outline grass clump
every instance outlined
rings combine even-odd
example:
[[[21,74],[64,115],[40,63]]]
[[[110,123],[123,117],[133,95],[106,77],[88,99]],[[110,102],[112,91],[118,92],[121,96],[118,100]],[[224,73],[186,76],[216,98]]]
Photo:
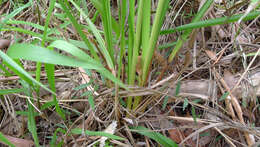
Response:
[[[31,135],[36,146],[44,145],[59,146],[76,144],[85,145],[109,144],[126,145],[137,145],[132,136],[144,135],[152,140],[145,139],[156,147],[155,143],[165,146],[177,146],[192,137],[187,135],[183,132],[170,128],[168,138],[164,131],[158,132],[151,131],[154,124],[143,126],[145,124],[134,125],[133,120],[152,119],[145,113],[152,111],[156,114],[156,109],[160,104],[160,112],[168,111],[163,118],[173,118],[167,115],[178,115],[172,110],[181,105],[181,112],[190,111],[186,116],[189,122],[196,126],[203,122],[200,114],[202,109],[208,112],[210,110],[202,106],[200,102],[194,102],[193,97],[198,97],[212,105],[225,102],[228,108],[229,97],[235,91],[227,87],[223,81],[219,85],[223,85],[220,98],[217,102],[209,100],[208,95],[198,94],[199,89],[192,95],[185,96],[182,83],[179,79],[184,75],[186,76],[192,62],[195,73],[197,55],[195,50],[187,50],[187,43],[189,48],[197,46],[196,37],[199,29],[203,30],[212,27],[223,25],[241,24],[245,21],[252,21],[260,15],[259,8],[259,1],[254,1],[242,3],[248,6],[245,14],[237,14],[202,20],[212,15],[215,2],[211,0],[200,3],[200,7],[189,17],[183,17],[179,13],[174,14],[177,26],[173,28],[163,28],[168,22],[164,20],[171,15],[169,10],[178,8],[170,6],[174,1],[166,0],[142,0],[138,1],[128,0],[113,1],[107,0],[90,0],[86,1],[74,0],[64,0],[36,1],[30,0],[26,3],[15,1],[0,1],[3,5],[10,6],[14,4],[11,10],[1,14],[0,32],[4,34],[11,34],[15,39],[8,49],[0,51],[2,77],[12,77],[17,76],[20,82],[9,88],[0,89],[1,98],[11,94],[24,97],[26,109],[17,111],[19,115],[23,113],[27,119],[27,130]],[[47,143],[40,139],[39,131],[44,131],[42,127],[37,126],[39,122],[47,121],[52,125],[56,121],[48,115],[54,115],[62,127],[52,126],[52,132]],[[215,68],[225,50],[217,56],[211,49],[206,54],[211,54],[210,59],[215,61],[212,65],[210,76],[217,76]],[[198,52],[208,50],[204,32],[201,43],[205,48]],[[247,57],[254,56],[254,61],[257,55],[256,51],[244,54],[244,61]],[[241,131],[246,137],[247,144],[252,145],[248,132]],[[1,132],[0,138],[3,143],[11,145]],[[239,115],[239,108],[233,99],[233,106]],[[167,75],[174,70],[180,71],[175,76]],[[180,141],[172,134],[188,138]],[[198,62],[200,66],[205,60],[205,54]],[[27,71],[27,64],[33,65],[33,70]],[[174,34],[174,41],[164,36]],[[232,36],[233,40],[240,35],[238,31]],[[164,44],[160,44],[164,38],[171,40]],[[189,21],[181,26],[181,18]],[[240,124],[245,125],[244,120],[239,116]],[[179,120],[181,124],[186,124],[178,117],[172,117]],[[92,142],[88,142],[83,136],[91,138]],[[119,127],[125,126],[123,131],[117,131]],[[31,16],[27,12],[32,12],[32,21],[28,21]],[[155,67],[157,62],[164,67]],[[80,70],[75,78],[75,69]],[[230,115],[226,110],[220,113]],[[231,3],[222,3],[226,7]],[[228,111],[232,112],[232,105]],[[234,4],[238,7],[243,4]],[[193,79],[199,76],[194,74]],[[234,121],[235,115],[231,115]],[[118,123],[110,123],[114,120]],[[232,10],[226,8],[227,12]],[[193,88],[190,86],[187,91]],[[64,72],[69,72],[67,76]],[[201,76],[206,73],[201,72]],[[171,95],[169,91],[174,91]],[[173,108],[168,107],[173,104]],[[224,138],[230,143],[228,138]],[[224,68],[220,67],[220,71]],[[58,76],[62,73],[62,77]]]

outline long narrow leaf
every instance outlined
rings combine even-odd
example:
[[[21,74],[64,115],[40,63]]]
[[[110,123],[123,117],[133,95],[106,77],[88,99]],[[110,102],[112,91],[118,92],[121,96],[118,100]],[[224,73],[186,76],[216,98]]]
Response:
[[[53,64],[45,64],[45,68],[47,75],[49,85],[52,91],[56,92],[55,79],[55,74],[54,76],[55,68]],[[49,23],[51,19],[51,16],[55,6],[56,0],[51,0],[50,3],[47,17],[45,21],[44,31],[41,45],[44,47],[47,36],[47,31]],[[53,95],[53,101],[55,104],[55,108],[58,114],[65,120],[65,115],[59,105],[57,100],[56,95]],[[40,71],[41,67],[42,66],[37,66],[37,71]],[[40,73],[38,73],[38,76],[40,76]],[[41,65],[39,61],[38,64],[40,64]],[[37,77],[37,74],[36,75]]]
[[[24,89],[20,88],[22,89],[0,89],[0,95],[3,95],[16,93],[20,93],[24,91]]]
[[[112,46],[112,29],[113,31],[112,24],[112,19],[110,7],[110,0],[101,0],[103,1],[95,0],[91,0],[91,1],[95,6],[100,13],[101,15],[102,23],[104,30],[104,34],[106,42],[107,49],[110,55],[111,60],[112,58],[113,63],[115,62],[114,57],[114,50]]]
[[[57,133],[59,132],[65,134],[66,134],[66,131],[60,128],[57,128],[54,133],[51,140],[50,145],[52,147],[57,147],[56,141],[57,139]]]
[[[12,144],[0,131],[0,140],[3,144],[4,143],[9,146],[14,147],[16,146]]]
[[[151,36],[149,42],[149,47],[145,50],[148,50],[144,52],[147,53],[146,57],[143,57],[144,61],[141,62],[143,62],[142,73],[142,84],[144,84],[146,80],[148,72],[148,71],[150,64],[154,51],[157,41],[160,31],[164,18],[167,8],[168,8],[169,0],[160,0],[156,11],[156,14],[152,29],[151,34]],[[149,55],[148,53],[149,51]]]
[[[178,147],[178,146],[175,142],[168,138],[157,132],[153,132],[153,131],[147,129],[147,128],[139,126],[135,127],[134,126],[131,130],[131,131],[136,132],[143,135],[148,137],[154,140],[160,144],[165,147]]]
[[[114,64],[113,60],[114,60],[107,49],[105,45],[105,43],[101,35],[95,26],[91,21],[87,15],[86,15],[82,9],[81,9],[71,0],[71,2],[84,17],[86,20],[90,28],[90,29],[93,33],[96,38],[96,39],[99,44],[100,49],[101,47],[101,51],[105,58],[108,65],[111,70],[114,70]],[[111,28],[112,30],[112,27]]]
[[[93,64],[100,64],[93,59],[87,54],[74,45],[66,41],[62,40],[57,40],[53,42],[47,47],[52,48],[56,48],[64,51],[71,54],[72,55],[82,60],[89,61],[93,62]]]
[[[21,83],[24,89],[25,89],[24,91],[25,95],[26,95],[30,98],[26,99],[26,101],[28,108],[28,121],[27,123],[28,129],[32,135],[32,136],[34,140],[34,142],[36,146],[37,147],[41,146],[39,144],[39,139],[37,133],[37,129],[35,119],[36,114],[35,116],[34,106],[32,104],[33,102],[31,89],[30,85],[24,81],[21,81]]]
[[[87,135],[92,136],[102,136],[107,137],[111,139],[120,140],[126,140],[123,138],[118,136],[108,133],[100,131],[93,131],[85,130],[85,132],[83,132]],[[82,134],[82,129],[78,128],[73,129],[71,130],[72,134]]]
[[[32,83],[32,82],[50,92],[53,94],[55,94],[54,92],[49,89],[41,83],[37,81],[33,78],[32,78],[30,74],[28,73],[22,68],[14,61],[8,56],[0,50],[0,58],[1,58],[7,63],[9,68],[22,79],[30,83]]]
[[[128,33],[129,31],[128,42],[128,71],[127,69],[128,73],[128,83],[130,83],[130,73],[132,66],[133,49],[135,37],[134,38],[135,26],[135,0],[126,1],[129,3],[128,9],[127,7],[129,15],[128,21],[129,29]]]
[[[8,15],[1,21],[0,26],[0,31],[1,31],[4,24],[10,19],[14,17],[18,14],[24,9],[31,6],[32,5],[32,1],[31,1],[26,4],[18,8]]]
[[[82,39],[88,47],[90,50],[91,54],[94,58],[95,60],[99,61],[99,58],[97,54],[94,49],[94,48],[86,36],[83,32],[82,30],[83,30],[81,25],[78,24],[75,18],[72,14],[70,10],[70,7],[67,0],[59,0],[59,2],[61,5],[63,9],[69,18],[72,23],[74,27],[75,28]]]
[[[34,110],[33,106],[28,102],[28,99],[27,102],[29,114],[28,119],[28,128],[29,130],[32,134],[34,141],[35,145],[38,147],[39,147],[39,140],[37,134],[37,129],[35,121]]]
[[[235,22],[239,20],[243,15],[244,14],[237,14],[239,15],[235,15],[228,17],[223,17],[212,19],[207,20],[203,21],[194,22],[180,26],[177,27],[173,29],[162,30],[160,33],[161,35],[165,35],[177,32],[178,31],[182,31],[190,29],[194,29],[199,28],[212,26],[217,25],[221,25],[223,24]],[[242,19],[244,20],[242,21],[246,21],[251,20],[259,16],[260,15],[260,11],[255,11],[250,13]]]
[[[8,55],[13,58],[16,59],[22,59],[52,64],[59,65],[75,67],[82,67],[88,69],[94,69],[101,73],[102,74],[107,78],[116,83],[120,86],[126,89],[128,89],[122,82],[112,75],[109,71],[99,64],[96,64],[91,61],[86,62],[86,60],[82,60],[62,55],[54,51],[39,46],[28,44],[15,44],[11,46],[10,46],[8,50]]]
[[[126,19],[127,7],[127,2],[125,1],[121,1],[120,4],[120,8],[119,12],[120,18],[119,17],[120,29],[120,51],[118,70],[117,76],[119,79],[121,75],[121,71],[123,64],[123,57],[125,53],[125,50],[126,46],[125,48],[126,43],[125,32]]]
[[[0,71],[1,69],[4,73],[4,75],[8,77],[12,75],[3,65],[4,64],[0,64]]]
[[[141,41],[144,41],[142,45],[143,49],[142,56],[142,68],[141,81],[141,85],[139,86],[145,86],[148,73],[148,72],[151,62],[152,56],[153,56],[157,41],[160,31],[161,27],[163,23],[164,17],[168,7],[169,1],[170,0],[160,0],[156,11],[155,20],[154,20],[151,32],[151,36],[149,36],[149,38],[143,36],[143,40]],[[149,35],[150,30],[147,23],[148,22],[143,22],[143,27],[147,27],[149,28],[142,28],[144,35]],[[142,97],[137,97],[134,102],[133,107],[134,110],[138,105],[141,100]],[[144,17],[146,17],[150,16],[150,12],[146,12],[151,10],[147,10],[143,12],[144,14],[143,18]],[[143,6],[147,9],[150,8],[149,4],[146,4],[147,3],[151,1],[147,0],[145,2],[145,5],[149,5],[147,6]],[[151,22],[144,18],[142,19],[145,21]],[[132,67],[136,64],[133,62]],[[136,56],[133,56],[133,60],[134,61],[135,57]],[[132,54],[135,55],[135,54],[136,53]]]
[[[145,61],[145,57],[146,59],[149,53],[148,50],[149,52],[149,45],[150,33],[150,29],[151,21],[150,23],[151,11],[151,1],[149,0],[145,2],[143,16],[142,34],[142,61]],[[150,54],[152,54],[151,51]]]
[[[135,81],[136,73],[136,67],[139,54],[139,49],[142,37],[141,34],[142,25],[143,11],[144,4],[145,0],[143,0],[139,1],[139,3],[137,21],[136,28],[136,32],[134,36],[134,42],[132,54],[131,65],[129,73],[129,83],[130,85],[134,85]],[[132,105],[132,97],[129,97],[127,100],[127,108],[130,109],[131,109]]]

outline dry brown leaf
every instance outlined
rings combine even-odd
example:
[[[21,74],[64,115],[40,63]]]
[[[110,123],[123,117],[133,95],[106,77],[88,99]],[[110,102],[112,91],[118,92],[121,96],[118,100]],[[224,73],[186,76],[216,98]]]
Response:
[[[232,84],[232,82],[234,82],[234,81],[231,81],[233,79],[235,80],[235,78],[229,71],[225,71],[224,75],[224,79],[225,81],[221,80],[221,82],[224,87],[230,94],[229,97],[230,95],[232,105],[234,108],[234,109],[236,112],[239,119],[240,123],[245,124],[245,122],[243,116],[243,112],[241,108],[240,104],[237,99],[233,94],[235,94],[233,93],[235,92],[231,93],[230,87],[235,87]],[[254,138],[250,136],[253,136],[247,132],[244,132],[245,137],[248,145],[249,146],[253,145],[255,142]],[[235,117],[232,118],[235,120]],[[236,80],[235,82],[235,86],[236,84]],[[218,76],[220,77],[219,74]],[[225,79],[226,77],[226,80]],[[231,85],[228,85],[229,84]]]
[[[184,67],[182,68],[186,69],[192,62],[192,56],[190,52],[188,50],[185,54]]]
[[[182,132],[177,129],[170,129],[172,130],[168,130],[168,132],[170,136],[169,137],[174,141],[179,144],[183,139],[184,137],[182,133],[180,133]]]
[[[185,131],[181,131],[177,129],[172,129],[168,131],[169,135],[170,135],[169,137],[178,144],[182,142],[184,139],[185,138],[191,133],[192,133],[192,130],[190,129],[186,129]],[[192,146],[196,146],[196,141],[193,141],[191,138],[187,140],[186,143],[187,144]]]
[[[4,135],[9,141],[10,142],[17,147],[32,147],[34,144],[32,140],[28,140],[14,137],[6,135]]]
[[[217,59],[216,52],[209,50],[205,50],[206,53],[211,60],[216,61]]]
[[[6,39],[0,39],[0,49],[2,49],[7,48],[10,44],[11,41]]]
[[[201,137],[200,136],[199,143],[201,146],[206,146],[212,141],[212,137],[213,136],[210,135]]]

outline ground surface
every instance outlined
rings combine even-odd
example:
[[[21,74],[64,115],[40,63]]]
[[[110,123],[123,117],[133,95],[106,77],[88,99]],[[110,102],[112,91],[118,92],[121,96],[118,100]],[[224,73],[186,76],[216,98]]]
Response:
[[[61,119],[54,107],[50,107],[35,117],[38,138],[41,145],[48,146],[58,127],[66,131],[57,132],[57,142],[64,141],[63,146],[87,146],[99,141],[100,137],[96,135],[69,135],[71,129],[78,128],[93,131],[102,131],[112,129],[113,134],[126,139],[117,141],[110,138],[105,144],[113,146],[158,146],[157,142],[136,132],[128,129],[138,126],[144,126],[169,138],[181,146],[198,146],[202,147],[211,146],[248,146],[248,144],[257,144],[260,140],[260,107],[258,98],[260,94],[260,58],[256,55],[260,50],[260,22],[259,18],[240,23],[236,22],[193,30],[189,40],[185,42],[174,61],[168,63],[167,59],[174,46],[164,47],[168,43],[176,42],[181,34],[180,32],[160,36],[157,49],[154,56],[146,88],[137,87],[129,91],[121,90],[118,95],[122,98],[120,109],[120,117],[115,117],[114,92],[114,86],[104,85],[105,81],[101,75],[94,71],[88,71],[92,74],[86,74],[82,68],[72,68],[60,66],[55,66],[56,92],[60,105],[66,112],[66,120]],[[5,95],[0,95],[0,132],[6,136],[12,143],[18,146],[29,146],[33,144],[33,137],[28,128],[27,122],[29,121],[26,112],[28,112],[27,97],[25,93],[13,93]],[[200,1],[171,1],[171,6],[167,13],[162,29],[174,28],[191,22],[200,5]],[[249,3],[244,1],[238,2],[229,1],[215,4],[207,12],[204,19],[208,19],[244,13],[248,7]],[[9,45],[18,42],[32,42],[38,38],[21,32],[1,30],[0,35],[0,48],[3,52],[7,51]],[[37,8],[46,13],[47,6],[37,4],[19,13],[14,19],[43,25],[45,18],[37,16]],[[6,76],[0,68],[0,89],[6,89],[21,88],[21,81],[19,77],[13,74]],[[127,96],[143,96],[143,100],[138,107],[137,111],[131,113],[123,106]],[[38,106],[36,97],[40,98],[40,105],[52,100],[52,95],[41,88],[38,97],[36,92],[31,93],[36,100],[34,105]],[[4,1],[0,7],[0,15],[9,14],[16,8],[12,1]],[[61,30],[63,38],[78,39],[76,32],[70,24],[65,32]],[[22,60],[24,69],[34,75],[36,68],[36,63]],[[28,25],[13,23],[8,26],[14,26],[38,33],[43,33],[38,29]],[[46,73],[42,70],[41,83],[48,84]],[[53,19],[50,23],[50,27],[55,28],[61,21]],[[94,110],[89,104],[90,95],[94,98],[95,104]],[[98,27],[103,28],[100,20],[95,23]],[[112,2],[113,11],[116,11],[116,2]],[[113,121],[117,121],[117,127],[113,126]],[[89,13],[94,15],[95,8]],[[89,89],[89,85],[94,89]],[[22,5],[23,1],[18,3]]]

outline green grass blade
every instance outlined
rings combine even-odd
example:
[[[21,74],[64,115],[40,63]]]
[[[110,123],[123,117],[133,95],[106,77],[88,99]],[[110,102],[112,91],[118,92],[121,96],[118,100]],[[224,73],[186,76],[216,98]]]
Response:
[[[189,102],[187,98],[185,98],[183,104],[183,111],[186,109],[189,104]]]
[[[57,139],[57,133],[60,132],[64,134],[66,134],[66,131],[65,130],[61,128],[57,128],[54,133],[51,140],[50,145],[52,147],[57,147],[56,141]],[[62,142],[62,141],[61,140],[61,142]]]
[[[168,7],[169,1],[170,0],[160,0],[156,11],[155,20],[154,20],[151,32],[151,36],[149,42],[149,47],[145,50],[148,50],[144,52],[147,53],[146,57],[143,57],[144,60],[141,62],[143,62],[142,73],[142,85],[144,85],[147,77],[150,64],[154,51],[160,31],[161,27],[162,26],[165,15],[166,12]]]
[[[31,104],[34,102],[32,98],[30,97],[32,97],[31,86],[27,83],[25,81],[21,81],[21,83],[24,89],[25,89],[24,91],[25,95],[29,97],[26,101],[28,108],[28,117],[27,115],[28,119],[27,126],[30,133],[31,133],[34,140],[34,143],[36,146],[37,147],[41,146],[39,145],[39,141],[37,133],[37,129],[35,119],[36,114],[34,110],[34,106]],[[28,101],[30,100],[31,102]]]
[[[136,30],[134,44],[132,60],[129,78],[130,83],[128,84],[133,85],[135,82],[136,66],[138,57],[139,55],[139,50],[141,41],[142,22],[143,16],[142,12],[143,14],[143,9],[145,1],[146,0],[140,0],[139,3],[137,18]]]
[[[175,96],[178,96],[180,92],[181,85],[181,81],[178,81],[176,85]]]
[[[115,18],[112,17],[112,27],[115,33],[117,39],[118,38],[120,37],[120,30],[121,26],[119,24],[115,19]],[[125,1],[124,0],[124,2],[125,2]],[[126,8],[125,9],[126,11]]]
[[[5,25],[8,20],[14,17],[18,14],[23,10],[26,8],[31,6],[32,5],[32,1],[31,1],[26,4],[16,9],[4,18],[0,24],[0,33],[2,30],[3,25]]]
[[[136,126],[138,127],[134,127],[130,130],[133,132],[136,132],[140,134],[148,137],[154,140],[158,143],[162,145],[164,147],[178,147],[178,146],[175,142],[159,133],[155,132],[152,131],[147,129],[147,128],[140,126]]]
[[[112,35],[112,29],[113,31],[112,23],[112,19],[110,7],[110,0],[101,0],[103,1],[95,0],[91,0],[91,1],[95,6],[100,13],[101,15],[102,23],[104,30],[104,34],[106,42],[107,49],[109,53],[110,57],[112,60],[113,64],[115,64],[114,55],[114,51],[112,41],[113,36]]]
[[[9,69],[10,69],[17,75],[22,79],[29,83],[29,84],[36,83],[34,84],[38,85],[48,91],[52,93],[52,94],[56,94],[54,92],[49,89],[41,83],[37,81],[33,78],[32,78],[30,74],[28,73],[22,68],[12,59],[4,53],[1,50],[0,52],[0,58],[2,58],[4,62],[6,62]]]
[[[41,38],[43,38],[43,35],[39,33],[37,33],[27,30],[21,28],[11,27],[6,27],[1,30],[3,31],[14,31],[30,35],[34,37]],[[89,49],[83,41],[68,39],[68,41],[76,46],[84,49],[89,50]],[[51,41],[60,40],[60,38],[52,37],[47,36],[46,39],[46,41]],[[57,30],[55,29],[49,30],[47,34],[49,35],[54,34],[58,34],[54,32]],[[42,30],[44,30],[42,26],[41,25],[42,29],[37,28],[37,29]],[[63,28],[63,27],[59,27],[62,28]],[[33,25],[32,27],[34,27]],[[63,26],[65,27],[67,26]]]
[[[12,75],[3,65],[4,64],[0,64],[0,71],[1,69],[4,73],[4,75],[8,77]]]
[[[226,92],[220,97],[219,101],[223,101],[224,100],[228,97],[229,93],[230,92]]]
[[[258,53],[257,55],[257,52],[254,52],[246,54],[247,57],[253,56],[257,56],[255,55],[259,56],[260,54]]]
[[[74,5],[79,12],[83,15],[88,24],[90,29],[94,35],[95,36],[100,48],[102,53],[105,58],[107,64],[112,71],[114,70],[114,59],[112,57],[114,56],[110,56],[110,54],[105,45],[105,43],[101,35],[95,26],[91,21],[88,16],[84,13],[82,9],[81,9],[71,0],[70,2]]]
[[[28,99],[27,102],[29,115],[28,118],[28,128],[29,130],[32,134],[34,141],[34,142],[37,147],[41,146],[39,144],[39,140],[37,134],[37,129],[35,121],[34,113],[34,109],[32,105],[28,102]]]
[[[56,105],[57,104],[53,101],[50,101],[45,103],[41,106],[40,110],[44,110],[51,107]]]
[[[41,44],[44,48],[46,40],[47,36],[48,27],[51,17],[55,4],[56,0],[51,0],[49,6],[47,17],[45,21],[44,30],[42,38]],[[47,73],[48,81],[52,91],[56,92],[55,88],[56,87],[51,85],[55,85],[55,83],[54,80],[49,80],[49,79],[51,75],[54,76],[54,69],[52,74],[51,72],[50,74],[51,70],[46,69]],[[41,73],[41,65],[42,65],[39,61],[36,66],[36,80],[39,81],[40,81]],[[36,89],[37,94],[39,94],[39,86],[37,86]],[[47,68],[51,66],[47,66],[44,68],[48,67]],[[50,82],[54,82],[54,83],[50,83]],[[56,97],[55,94],[54,97]]]
[[[17,20],[9,20],[5,23],[8,24],[16,25],[20,24],[30,26],[39,30],[44,31],[44,26],[30,22]],[[51,31],[50,27],[49,29],[48,27],[48,31]]]
[[[45,64],[45,70],[47,74],[47,77],[49,85],[52,91],[56,92],[55,82],[55,78],[54,71],[55,73],[55,68],[53,64]],[[60,115],[63,120],[67,119],[66,118],[65,115],[63,111],[60,107],[57,100],[56,95],[53,95],[53,101],[55,105],[56,112]]]
[[[65,56],[58,53],[56,51],[50,50],[47,48],[42,47],[30,44],[20,43],[22,44],[15,44],[9,47],[7,54],[11,57],[15,59],[22,59],[34,61],[38,62],[42,62],[51,64],[55,64],[67,66],[73,66],[75,67],[82,66],[88,69],[101,69],[103,68],[98,65],[100,64],[93,64],[90,60],[89,63],[81,60],[79,59],[75,59],[71,57]]]
[[[102,136],[107,137],[111,139],[118,140],[125,140],[124,138],[108,133],[100,131],[93,131],[85,130],[85,132],[83,132],[87,135],[92,136]],[[74,128],[76,129],[72,129],[71,132],[73,134],[78,134],[78,135],[82,134],[82,129],[78,128]]]
[[[226,23],[230,23],[238,21],[243,15],[244,14],[237,14],[239,15],[235,15],[228,17],[223,17],[212,19],[207,20],[203,21],[194,22],[177,27],[173,29],[163,30],[162,30],[160,34],[163,35],[165,35],[177,32],[178,31],[182,31],[186,30],[199,28],[212,26],[226,24]],[[260,11],[255,11],[250,13],[242,19],[244,20],[242,21],[246,21],[254,19],[260,15]]]
[[[44,46],[45,45],[48,29],[48,27],[51,19],[52,13],[54,9],[56,1],[57,0],[50,0],[49,8],[48,11],[47,18],[45,20],[44,30],[43,34],[42,41],[41,45]]]
[[[68,39],[69,43],[73,44],[73,45],[78,47],[79,48],[86,50],[89,50],[85,43],[82,41],[74,40],[70,39],[69,41]]]
[[[74,45],[66,41],[62,40],[57,40],[53,42],[47,47],[50,48],[56,48],[64,51],[71,54],[72,55],[82,60],[89,61],[94,62],[92,63],[96,62],[96,64],[100,64],[98,63],[87,54]]]
[[[191,109],[193,119],[195,124],[197,124],[197,117],[196,113],[195,108],[196,107],[192,106],[192,111]]]
[[[70,12],[70,7],[67,1],[68,0],[63,1],[65,0],[59,0],[59,2],[61,5],[67,16],[68,16],[74,27],[80,36],[82,40],[83,40],[90,50],[91,54],[94,58],[94,59],[98,61],[100,60],[95,50],[94,49],[94,48],[86,36],[83,32],[82,30],[83,30],[82,26],[78,24],[74,16],[73,17],[71,10]]]
[[[149,0],[145,2],[143,16],[142,33],[142,61],[145,61],[145,58],[147,58],[149,53],[149,48],[148,50],[149,46],[150,33],[150,29],[151,21],[150,23],[151,11],[151,1]],[[144,67],[143,65],[142,67]]]
[[[0,89],[0,95],[3,95],[16,93],[20,93],[24,91],[24,89],[20,88],[22,89]]]
[[[127,2],[125,1],[120,1],[118,5],[119,5],[118,15],[119,17],[119,24],[120,24],[118,28],[119,32],[120,35],[118,37],[120,40],[119,44],[120,48],[119,58],[117,58],[117,63],[118,65],[117,76],[119,80],[121,77],[121,72],[122,72],[122,75],[124,75],[124,71],[121,71],[124,64],[123,66],[123,58],[125,54],[126,43],[125,32],[126,19],[127,11]],[[116,89],[115,90],[115,113],[117,116],[119,108],[118,110],[117,106],[118,107],[120,103],[120,99],[118,95],[119,89],[120,88],[116,85],[115,84]]]
[[[129,28],[128,35],[129,33],[128,40],[128,68],[127,72],[128,76],[128,83],[130,83],[130,73],[132,65],[133,49],[135,37],[134,38],[135,26],[135,1],[133,0],[131,0],[126,2],[130,3],[129,4],[128,11],[129,15],[128,22]]]
[[[92,22],[95,23],[99,14],[97,10],[94,15],[91,19]]]
[[[113,38],[112,33],[113,28],[112,25],[112,19],[110,5],[110,0],[102,0],[105,14],[104,16],[104,20],[106,21],[102,21],[102,23],[104,27],[105,36],[108,52],[109,50],[110,56],[111,58],[114,64],[115,64],[115,60],[114,58],[115,54],[114,53],[114,49],[112,41]]]
[[[173,42],[164,44],[158,46],[159,51],[160,50],[172,47],[176,45],[176,42]]]
[[[90,105],[92,110],[94,110],[95,106],[95,103],[93,95],[89,95],[88,97],[88,101]]]
[[[157,8],[155,16],[155,20],[154,20],[151,32],[151,36],[149,36],[150,31],[149,27],[147,28],[143,28],[143,31],[144,35],[149,35],[147,36],[143,36],[144,42],[143,43],[143,52],[141,52],[145,55],[142,55],[142,69],[141,82],[141,86],[143,86],[146,84],[146,80],[151,62],[153,56],[157,41],[160,31],[167,9],[168,8],[169,0],[160,0]],[[137,97],[134,102],[133,107],[134,110],[138,105],[141,100],[142,97]],[[143,22],[144,27],[148,27],[146,26],[150,25],[150,21],[146,18],[142,18],[143,20],[144,21],[148,21],[148,23],[146,22]],[[146,10],[142,13],[144,13],[144,16],[142,17],[147,17],[150,16],[150,10]],[[146,0],[144,8],[145,8],[147,9],[151,7],[147,4],[148,2],[150,3],[151,1]],[[135,66],[137,65],[133,62],[132,66],[135,65]],[[133,57],[133,61],[134,61],[135,57],[134,55]]]
[[[121,75],[121,71],[123,64],[122,66],[123,62],[123,57],[125,53],[125,50],[126,46],[125,48],[126,43],[125,32],[126,19],[127,11],[127,2],[125,1],[121,1],[119,5],[120,6],[119,15],[120,17],[119,18],[120,28],[119,26],[120,30],[120,53],[118,65],[118,71],[117,76],[119,79]]]
[[[143,9],[145,1],[146,0],[140,0],[138,4],[138,10],[136,26],[136,31],[134,35],[134,42],[131,62],[131,66],[129,70],[129,83],[130,85],[134,85],[135,84],[136,70],[136,66],[139,54],[139,50],[142,37],[141,35],[142,27]],[[130,109],[131,109],[132,105],[132,97],[129,97],[127,100],[127,108]]]
[[[0,141],[11,147],[15,147],[16,146],[12,144],[0,131]]]
[[[94,69],[101,73],[102,74],[107,78],[116,83],[120,86],[126,89],[128,89],[123,83],[114,76],[106,69],[98,63],[96,62],[89,61],[77,59],[70,57],[62,55],[52,50],[38,46],[29,44],[15,44],[11,46],[10,46],[7,52],[9,56],[15,59],[22,59],[52,64],[59,65],[75,67],[82,67],[88,69]]]
[[[162,110],[165,110],[166,107],[168,102],[169,96],[165,96],[163,103]]]

